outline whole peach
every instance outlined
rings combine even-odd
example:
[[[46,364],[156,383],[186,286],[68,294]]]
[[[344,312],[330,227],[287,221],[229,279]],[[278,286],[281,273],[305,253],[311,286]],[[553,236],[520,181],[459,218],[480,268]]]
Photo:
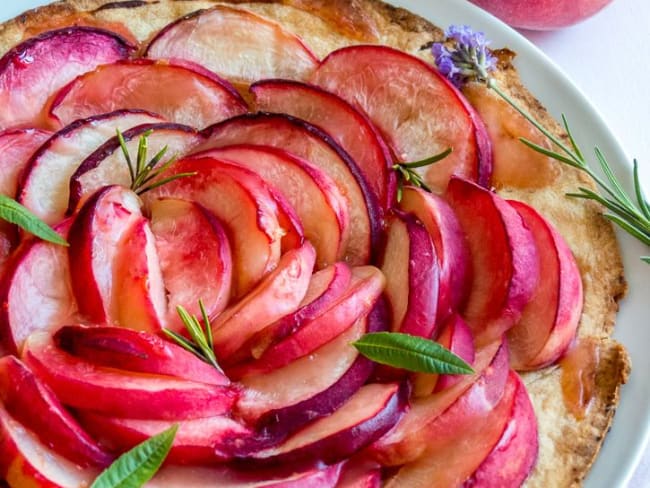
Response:
[[[596,13],[608,4],[612,0],[469,0],[493,14],[513,27],[538,30],[550,30],[572,25]]]

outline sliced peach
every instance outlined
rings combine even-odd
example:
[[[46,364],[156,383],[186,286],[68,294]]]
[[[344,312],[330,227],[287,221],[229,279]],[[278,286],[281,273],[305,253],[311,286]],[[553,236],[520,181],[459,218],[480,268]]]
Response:
[[[71,407],[124,418],[135,418],[157,420],[168,420],[198,418],[216,415],[221,415],[230,411],[238,395],[236,390],[230,387],[210,385],[203,383],[150,374],[145,375],[112,368],[101,367],[70,355],[58,348],[46,333],[32,334],[27,342],[23,356],[26,364],[48,384],[62,403]]]
[[[565,240],[553,226],[533,208],[521,202],[508,202],[515,208],[531,231],[537,246],[539,257],[540,279],[531,300],[526,306],[519,321],[507,334],[511,353],[511,366],[516,369],[524,370],[537,369],[553,363],[566,351],[575,336],[582,312],[583,300],[583,292],[581,276],[574,257]]]
[[[472,274],[471,287],[467,301],[460,313],[468,321],[478,341],[488,342],[499,337],[518,321],[526,304],[530,301],[539,278],[539,263],[537,249],[531,233],[519,214],[503,198],[469,181],[452,176],[445,197],[454,209],[467,238],[471,256]]]
[[[314,164],[330,176],[346,199],[350,215],[350,229],[355,229],[354,233],[349,232],[343,238],[344,258],[351,265],[367,264],[379,243],[381,213],[377,201],[355,162],[322,130],[304,121],[282,114],[265,114],[251,114],[234,118],[206,129],[205,133],[208,139],[200,148],[208,149],[236,144],[255,144],[268,145],[285,150]]]
[[[280,260],[276,269],[270,273],[247,295],[243,299],[220,314],[212,324],[214,343],[214,351],[220,361],[227,362],[231,355],[242,347],[253,335],[280,318],[295,311],[305,296],[314,265],[315,259],[315,252],[312,246],[307,242],[298,249],[287,252]]]
[[[60,326],[71,321],[76,322],[78,310],[71,283],[71,275],[68,257],[68,248],[36,239],[28,239],[13,253],[0,282],[0,328],[3,344],[7,351],[14,354],[21,350],[24,342],[31,333],[38,331],[54,331]],[[63,237],[67,239],[72,222],[68,219],[54,228]]]
[[[190,313],[198,316],[200,312],[198,303],[201,299],[209,316],[216,316],[224,310],[230,298],[231,292],[233,266],[231,249],[224,227],[214,214],[201,205],[194,202],[169,198],[152,201],[150,205],[151,223],[161,267],[168,305],[165,320],[167,327],[179,332],[184,328],[176,309],[180,304]]]
[[[138,125],[162,122],[162,118],[142,111],[119,111],[76,121],[57,132],[35,153],[29,162],[22,177],[18,193],[18,200],[37,216],[49,224],[55,224],[64,218],[68,204],[70,179],[81,163],[103,144],[116,135],[116,130],[119,129],[123,132]]]
[[[121,109],[141,109],[159,114],[171,122],[202,128],[247,111],[247,105],[230,84],[213,73],[191,63],[179,60],[159,60],[137,59],[120,61],[112,64],[105,64],[75,79],[57,93],[50,110],[50,116],[65,126],[76,119]]]
[[[197,202],[211,212],[223,223],[230,242],[233,258],[233,274],[232,293],[234,297],[242,297],[258,284],[266,274],[275,269],[279,262],[281,250],[281,241],[284,231],[280,225],[276,200],[269,190],[269,186],[258,175],[247,169],[225,161],[212,158],[193,158],[180,161],[173,165],[164,177],[180,173],[197,173],[193,176],[178,179],[155,189],[143,195],[146,204],[162,197],[180,198]]]
[[[386,143],[366,116],[340,97],[315,86],[293,81],[275,79],[259,81],[252,85],[250,90],[254,98],[254,105],[257,110],[288,114],[302,119],[323,129],[347,152],[358,165],[371,189],[384,209],[391,207],[395,200],[396,175],[392,168],[392,157]]]
[[[0,61],[0,104],[3,108],[0,118],[0,129],[19,126],[35,126],[46,128],[56,125],[55,121],[49,120],[45,111],[49,98],[62,87],[79,75],[93,70],[100,65],[129,57],[135,49],[117,34],[104,30],[85,27],[69,27],[43,33],[20,43],[5,54]]]
[[[146,56],[150,58],[179,58],[195,62],[216,73],[234,82],[247,83],[266,78],[306,79],[318,65],[318,59],[300,39],[283,28],[280,24],[261,17],[249,11],[221,5],[206,10],[200,10],[182,18],[162,29],[146,48]]]
[[[118,323],[117,292],[115,277],[116,259],[122,245],[122,240],[130,228],[142,219],[139,200],[135,193],[120,186],[108,186],[97,193],[85,203],[73,221],[69,235],[70,246],[68,250],[72,283],[72,288],[79,304],[79,311],[86,319],[95,324]]]
[[[484,125],[479,116],[458,90],[434,68],[420,59],[398,50],[384,46],[361,45],[342,48],[329,54],[322,62],[309,81],[334,93],[365,112],[383,135],[398,161],[418,161],[439,153],[453,147],[453,154],[426,170],[426,181],[438,191],[444,191],[451,174],[459,175],[485,186],[489,184],[492,168],[492,156],[490,140]]]
[[[13,198],[16,196],[20,177],[33,154],[47,139],[51,137],[52,133],[44,130],[26,128],[0,131],[0,153],[3,157],[0,161],[0,193]]]
[[[235,145],[209,150],[195,157],[208,156],[225,159],[246,167],[255,172],[284,195],[295,210],[303,225],[305,237],[310,241],[316,250],[318,267],[321,268],[343,257],[343,237],[348,233],[349,221],[349,210],[346,199],[329,175],[318,167],[281,149],[269,146]]]

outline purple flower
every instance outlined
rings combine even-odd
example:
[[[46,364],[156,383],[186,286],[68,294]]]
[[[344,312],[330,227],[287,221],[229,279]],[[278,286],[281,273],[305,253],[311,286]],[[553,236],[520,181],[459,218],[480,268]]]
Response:
[[[482,32],[475,32],[468,26],[459,26],[451,25],[445,33],[446,37],[455,41],[455,46],[449,47],[443,43],[434,43],[432,47],[432,53],[439,71],[459,88],[468,81],[473,80],[487,82],[489,78],[489,72],[496,68],[496,59],[487,48],[489,43]]]

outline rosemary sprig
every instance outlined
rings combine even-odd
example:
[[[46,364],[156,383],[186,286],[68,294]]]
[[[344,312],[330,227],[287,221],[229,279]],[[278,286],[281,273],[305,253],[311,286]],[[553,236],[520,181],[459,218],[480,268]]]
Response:
[[[202,360],[210,364],[223,373],[223,372],[216,359],[213,349],[213,336],[210,321],[202,300],[198,300],[203,323],[202,325],[196,316],[189,314],[185,308],[181,306],[177,306],[177,311],[184,325],[187,330],[191,340],[176,332],[168,329],[163,329],[163,332],[173,341]]]
[[[151,130],[145,131],[139,138],[137,155],[135,163],[132,159],[128,149],[123,135],[118,128],[117,135],[120,146],[129,170],[131,182],[130,188],[139,195],[178,179],[190,176],[195,176],[195,172],[178,173],[165,178],[160,178],[171,166],[177,159],[176,154],[165,162],[159,165],[159,164],[165,156],[168,150],[168,146],[164,146],[154,157],[147,161],[148,153],[148,137],[152,134]]]
[[[398,179],[397,198],[398,202],[401,201],[403,190],[403,186],[405,183],[409,183],[430,193],[431,189],[427,186],[422,177],[416,170],[418,168],[425,167],[438,162],[447,157],[452,152],[452,148],[449,148],[438,154],[419,161],[404,163],[394,163],[393,168],[398,174]]]

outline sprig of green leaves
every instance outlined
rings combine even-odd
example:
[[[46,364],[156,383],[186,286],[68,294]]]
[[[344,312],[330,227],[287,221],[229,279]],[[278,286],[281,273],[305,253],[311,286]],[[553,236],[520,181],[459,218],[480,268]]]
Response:
[[[199,306],[202,317],[203,325],[196,316],[189,314],[185,308],[181,306],[177,306],[177,311],[191,339],[188,339],[182,335],[174,331],[167,329],[163,329],[163,332],[173,341],[202,360],[210,364],[221,372],[223,372],[216,359],[213,349],[213,336],[210,321],[206,310],[202,300],[199,300]]]
[[[45,241],[64,246],[68,246],[67,241],[38,217],[32,213],[25,207],[10,197],[0,194],[0,218],[6,221],[17,225],[26,231],[31,233]]]
[[[122,152],[127,164],[131,181],[131,189],[139,195],[178,179],[196,175],[195,172],[178,173],[165,178],[159,178],[176,162],[177,158],[175,155],[160,165],[168,150],[168,146],[164,146],[154,157],[147,161],[148,155],[148,137],[152,134],[152,130],[145,131],[139,138],[138,149],[135,163],[132,159],[126,144],[125,138],[118,128],[117,135]]]
[[[613,171],[605,156],[598,147],[593,148],[596,160],[604,178],[591,168],[573,135],[566,117],[562,114],[562,123],[568,137],[569,146],[547,129],[530,114],[524,110],[502,90],[494,79],[489,78],[486,85],[494,91],[554,144],[560,150],[554,150],[543,147],[525,138],[520,138],[521,142],[533,150],[572,167],[576,168],[590,176],[597,185],[603,190],[603,194],[588,188],[580,187],[577,192],[568,193],[566,196],[596,201],[606,209],[604,217],[616,224],[623,230],[646,245],[650,246],[650,206],[647,201],[642,190],[638,172],[638,163],[634,159],[633,168],[634,196],[628,195]],[[650,264],[650,256],[641,256],[642,261]]]
[[[449,156],[452,152],[452,148],[449,148],[444,151],[436,155],[416,162],[400,163],[394,163],[393,168],[398,174],[397,200],[401,202],[404,184],[411,184],[428,192],[432,190],[427,186],[422,177],[416,170],[418,168],[425,167],[438,162]]]
[[[415,372],[438,374],[471,374],[475,371],[462,359],[435,341],[403,333],[387,332],[368,333],[359,340],[351,344],[362,354],[375,362],[386,365]]]
[[[152,478],[160,468],[171,448],[179,425],[173,425],[168,429],[136,446],[122,455],[105,470],[101,473],[91,486],[91,488],[139,488]]]

